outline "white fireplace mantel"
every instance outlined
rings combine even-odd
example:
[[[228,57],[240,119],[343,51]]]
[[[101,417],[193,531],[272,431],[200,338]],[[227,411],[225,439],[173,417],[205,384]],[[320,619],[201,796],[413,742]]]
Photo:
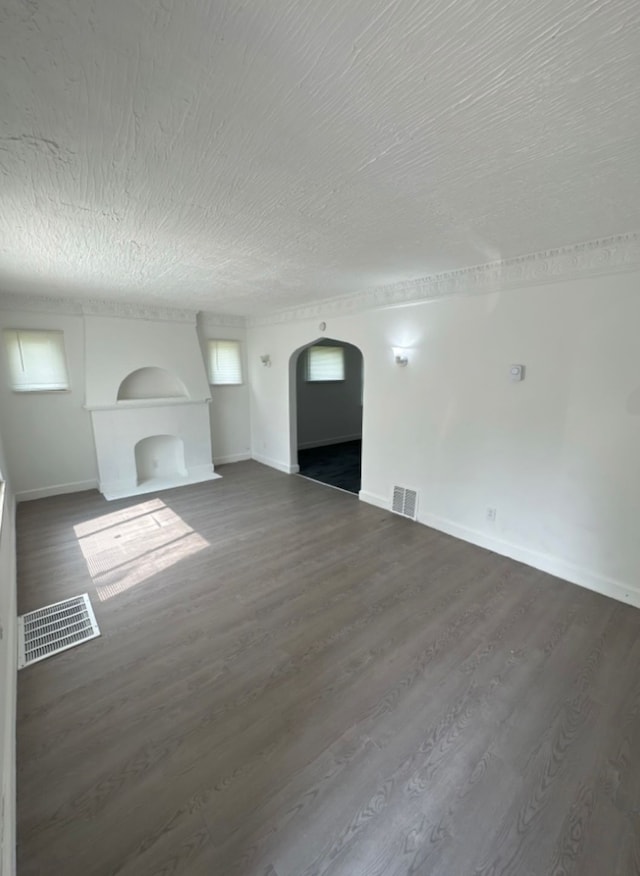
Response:
[[[104,404],[84,405],[84,408],[89,411],[120,410],[134,408],[159,407],[186,405],[211,404],[211,397],[200,399],[168,398],[158,398],[127,400],[122,400],[108,404]]]
[[[171,400],[153,399],[90,407],[91,412],[99,472],[99,489],[108,500],[157,491],[219,478],[212,464],[208,400]],[[136,447],[146,439],[163,436],[174,437],[180,442],[184,455],[184,462],[167,470],[167,459],[160,454],[157,461],[152,458],[146,460],[142,477],[136,459]],[[157,476],[149,476],[155,464],[159,467]]]

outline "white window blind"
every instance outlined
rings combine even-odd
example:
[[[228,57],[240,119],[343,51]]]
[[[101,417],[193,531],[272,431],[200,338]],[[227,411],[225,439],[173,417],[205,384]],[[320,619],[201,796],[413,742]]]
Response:
[[[19,392],[40,391],[57,391],[69,389],[69,384],[65,356],[63,331],[4,329],[4,336],[8,360],[10,383],[12,389]]]
[[[312,382],[341,381],[345,380],[344,359],[344,351],[342,347],[324,346],[311,346],[307,352],[307,367],[306,380]]]
[[[211,385],[237,385],[242,384],[242,372],[240,346],[240,342],[236,340],[209,340],[208,346],[209,354],[209,380]]]

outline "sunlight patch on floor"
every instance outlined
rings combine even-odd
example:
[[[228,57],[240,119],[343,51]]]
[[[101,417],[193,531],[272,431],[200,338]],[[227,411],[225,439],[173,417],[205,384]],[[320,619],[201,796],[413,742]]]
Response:
[[[209,542],[196,532],[177,514],[160,499],[154,499],[75,525],[74,530],[100,600],[105,601],[148,579],[208,546]]]

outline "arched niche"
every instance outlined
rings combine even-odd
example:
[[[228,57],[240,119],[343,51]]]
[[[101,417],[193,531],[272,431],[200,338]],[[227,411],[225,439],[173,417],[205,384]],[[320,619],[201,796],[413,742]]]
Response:
[[[166,398],[188,398],[188,393],[182,381],[174,374],[165,369],[158,367],[144,367],[131,372],[120,384],[117,396],[117,401],[124,401]]]

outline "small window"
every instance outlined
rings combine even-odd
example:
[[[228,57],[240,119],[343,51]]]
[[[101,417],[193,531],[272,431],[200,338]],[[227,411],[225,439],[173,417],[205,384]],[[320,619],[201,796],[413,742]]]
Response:
[[[211,385],[237,385],[242,384],[242,372],[240,346],[240,342],[236,340],[208,340],[208,363],[209,381]]]
[[[310,382],[321,382],[344,381],[345,377],[344,360],[344,348],[335,346],[323,346],[319,345],[310,347],[307,352],[306,380]]]
[[[4,336],[8,359],[10,385],[13,390],[19,392],[58,391],[70,389],[65,358],[64,340],[63,331],[5,329]]]

